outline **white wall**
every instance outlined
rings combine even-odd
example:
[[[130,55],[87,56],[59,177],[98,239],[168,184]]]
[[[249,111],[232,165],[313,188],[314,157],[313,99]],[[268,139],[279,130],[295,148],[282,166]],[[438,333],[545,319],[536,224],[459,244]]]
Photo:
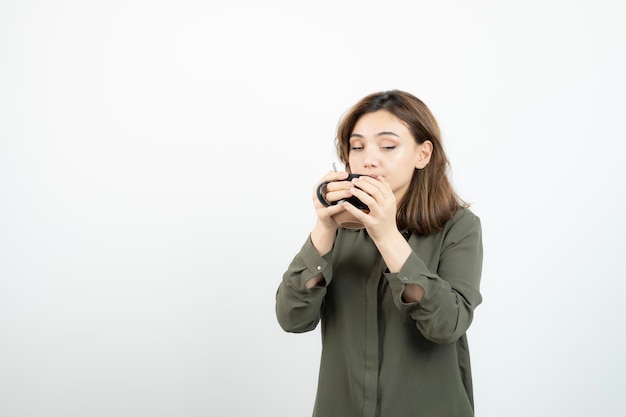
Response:
[[[478,416],[624,416],[625,352],[626,348],[624,293],[625,178],[626,50],[625,6],[619,1],[453,1],[235,2],[118,0],[112,1],[44,1],[4,0],[0,8],[0,416],[307,416],[311,413],[320,348],[318,331],[303,335],[283,334],[274,318],[274,294],[283,272],[315,221],[309,195],[315,181],[332,166],[334,130],[341,114],[364,94],[398,87],[418,95],[430,106],[441,124],[452,165],[454,184],[483,220],[485,253],[482,289],[484,297],[470,332]]]

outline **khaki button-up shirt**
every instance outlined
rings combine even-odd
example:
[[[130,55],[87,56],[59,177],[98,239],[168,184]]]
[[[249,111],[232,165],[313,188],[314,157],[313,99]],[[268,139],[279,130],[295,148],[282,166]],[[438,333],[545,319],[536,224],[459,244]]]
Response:
[[[279,324],[287,332],[304,332],[312,330],[321,322],[322,352],[314,417],[458,417],[473,416],[473,395],[469,353],[466,332],[472,320],[474,310],[482,301],[479,288],[482,265],[482,242],[480,220],[468,209],[461,209],[441,232],[426,236],[412,235],[407,239],[413,251],[398,273],[389,273],[380,254],[365,230],[356,231],[339,229],[333,249],[322,258],[308,239],[293,260],[284,275],[276,296],[276,311]],[[418,284],[426,291],[420,303],[405,303],[402,294],[406,284]],[[325,286],[306,289],[305,283],[320,273],[325,277]]]

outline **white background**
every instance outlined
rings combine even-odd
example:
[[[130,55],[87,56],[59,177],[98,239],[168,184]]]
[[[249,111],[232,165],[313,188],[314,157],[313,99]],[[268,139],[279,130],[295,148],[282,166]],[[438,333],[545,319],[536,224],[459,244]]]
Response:
[[[347,108],[368,93],[391,88],[405,89],[426,101],[441,125],[456,188],[482,219],[484,235],[483,303],[470,330],[477,417],[626,415],[625,243],[626,44],[625,5],[619,0],[444,1],[222,2],[178,0],[53,1],[3,0],[0,6],[0,416],[310,416],[314,397],[320,348],[318,330],[305,335],[284,334],[274,318],[274,293],[288,264],[316,220],[310,203],[312,186],[336,161],[333,145],[335,126]]]

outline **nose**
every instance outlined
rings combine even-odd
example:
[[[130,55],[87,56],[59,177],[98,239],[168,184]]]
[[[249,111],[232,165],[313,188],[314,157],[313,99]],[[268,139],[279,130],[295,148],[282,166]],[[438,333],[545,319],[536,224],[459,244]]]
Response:
[[[378,166],[379,162],[379,160],[375,150],[374,151],[371,147],[367,147],[364,151],[364,153],[363,164],[364,168],[373,168]]]

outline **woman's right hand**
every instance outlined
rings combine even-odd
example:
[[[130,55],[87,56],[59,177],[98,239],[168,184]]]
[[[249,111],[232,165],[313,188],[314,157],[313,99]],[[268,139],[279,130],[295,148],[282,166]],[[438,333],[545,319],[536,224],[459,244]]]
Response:
[[[319,222],[328,227],[334,229],[338,227],[337,223],[331,218],[338,213],[345,210],[340,204],[327,206],[322,203],[319,199],[317,193],[319,187],[323,182],[330,181],[323,187],[322,192],[326,201],[332,203],[339,200],[351,197],[352,195],[349,190],[354,187],[350,181],[340,181],[348,177],[348,173],[343,171],[340,172],[330,171],[317,182],[313,190],[312,197],[313,203]]]
[[[332,248],[338,225],[333,219],[333,216],[346,209],[341,204],[326,206],[318,200],[317,191],[320,184],[326,181],[332,181],[326,185],[322,191],[326,200],[332,202],[351,197],[352,195],[349,190],[353,187],[352,182],[340,180],[348,178],[348,172],[341,172],[329,171],[325,176],[318,181],[313,189],[312,197],[314,208],[317,214],[318,220],[311,234],[311,241],[320,254],[324,255],[329,252]]]

